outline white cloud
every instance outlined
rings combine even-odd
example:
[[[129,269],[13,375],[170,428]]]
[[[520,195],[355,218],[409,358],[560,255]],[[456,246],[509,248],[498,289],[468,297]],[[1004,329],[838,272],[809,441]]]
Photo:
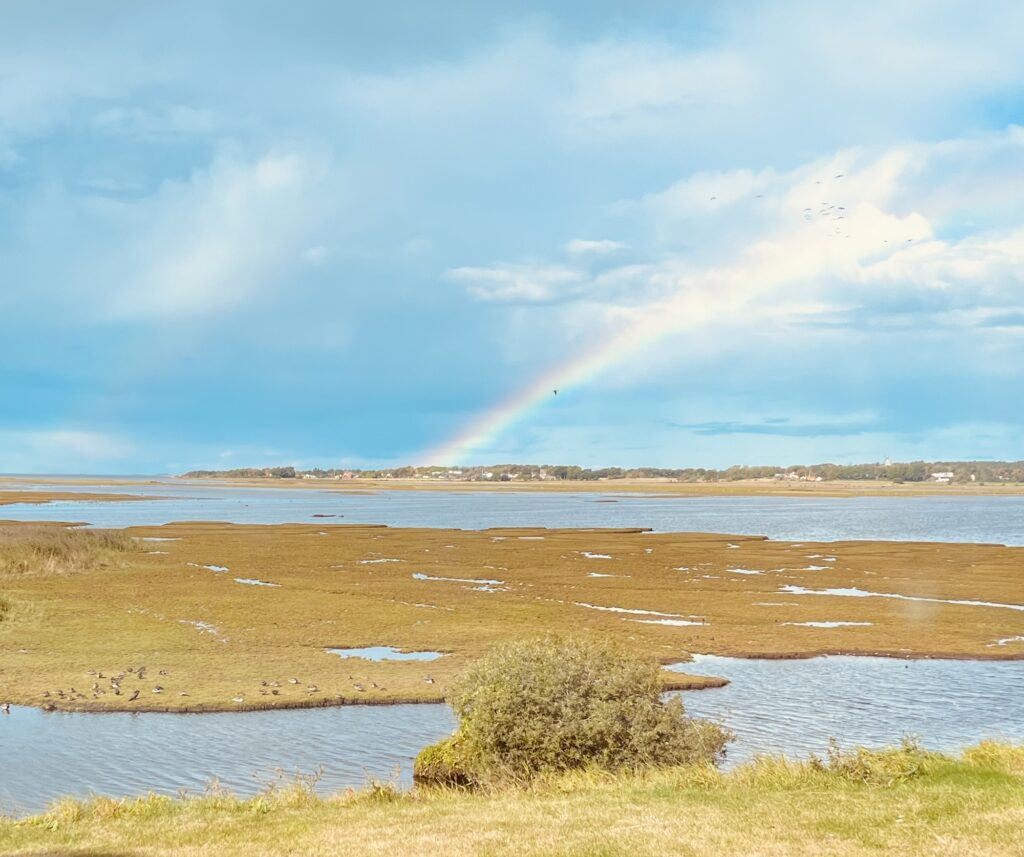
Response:
[[[564,248],[567,253],[571,255],[582,255],[591,254],[602,255],[614,252],[625,247],[621,242],[605,239],[598,240],[576,239],[572,239],[566,243]]]
[[[653,363],[667,363],[673,355],[799,347],[794,330],[817,341],[860,336],[865,325],[884,331],[889,318],[899,318],[898,328],[917,327],[937,337],[937,319],[951,331],[972,329],[991,320],[1024,304],[1024,232],[1018,211],[1008,202],[988,229],[965,229],[962,222],[974,212],[955,208],[955,195],[942,189],[960,184],[965,171],[982,185],[1013,183],[1024,173],[1024,145],[1018,129],[965,140],[904,144],[888,148],[843,150],[784,171],[699,173],[665,190],[616,207],[615,216],[632,221],[632,231],[650,237],[648,246],[632,246],[640,261],[591,271],[582,257],[574,265],[507,265],[457,270],[454,275],[490,300],[562,301],[556,316],[509,317],[522,354],[540,354],[539,342],[569,335],[591,342],[593,353],[569,361],[568,378],[591,377],[631,357],[641,377]],[[980,355],[998,336],[1018,337],[1019,327],[1010,324],[973,345]],[[977,170],[993,151],[1000,154],[1001,169]]]
[[[565,108],[568,115],[591,131],[598,128],[634,133],[652,130],[671,120],[673,111],[691,112],[711,107],[715,110],[734,108],[750,100],[753,92],[753,72],[744,56],[730,50],[684,52],[672,46],[644,41],[602,41],[582,48],[571,60],[572,89]]]
[[[575,291],[585,278],[581,272],[561,266],[496,265],[489,267],[461,267],[449,270],[445,275],[448,279],[464,284],[472,296],[482,301],[516,303],[545,303],[564,299]]]
[[[133,445],[121,437],[104,433],[73,428],[42,428],[25,430],[0,430],[0,472],[13,473],[73,473],[98,472],[96,468],[121,461],[133,452]]]
[[[251,296],[301,256],[307,230],[319,214],[316,181],[323,171],[317,163],[298,154],[269,154],[255,161],[220,160],[207,170],[194,173],[187,182],[167,182],[154,197],[139,204],[144,223],[132,246],[124,249],[128,269],[123,271],[124,285],[114,289],[107,301],[105,315],[112,319],[163,319],[222,311]]]
[[[185,105],[168,105],[150,109],[121,107],[111,107],[100,111],[92,117],[92,127],[109,134],[121,135],[145,142],[158,142],[180,138],[190,138],[208,136],[218,129],[218,120],[214,111]]]
[[[319,264],[325,260],[330,253],[324,245],[316,245],[307,248],[301,252],[301,256],[304,261],[314,265]]]
[[[896,286],[919,286],[946,295],[954,302],[976,309],[984,305],[1017,304],[1024,302],[1024,225],[1003,234],[970,235],[955,241],[934,240],[909,246],[875,263],[864,266],[862,270],[863,281],[890,288]]]

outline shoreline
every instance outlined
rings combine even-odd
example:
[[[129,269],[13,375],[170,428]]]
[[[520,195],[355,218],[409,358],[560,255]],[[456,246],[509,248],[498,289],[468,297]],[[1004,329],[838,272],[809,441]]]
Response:
[[[349,707],[353,706],[380,707],[407,705],[444,705],[447,701],[443,695],[427,696],[393,697],[381,698],[333,697],[305,700],[291,700],[275,703],[245,703],[228,706],[215,704],[201,703],[193,707],[172,707],[147,704],[141,706],[123,707],[59,706],[55,704],[17,703],[17,707],[38,709],[46,713],[104,714],[144,713],[149,714],[194,715],[225,713],[248,713],[270,711]],[[730,680],[716,676],[681,675],[680,679],[663,683],[663,692],[693,691],[722,688],[728,685]]]
[[[148,485],[192,485],[217,488],[273,488],[287,490],[308,490],[347,494],[368,494],[389,491],[438,491],[458,493],[588,493],[629,496],[665,497],[766,496],[811,499],[834,499],[856,497],[879,497],[1024,496],[1024,483],[970,483],[896,482],[881,480],[836,480],[817,482],[764,479],[709,482],[682,482],[661,478],[600,480],[542,480],[501,482],[410,479],[355,479],[349,480],[251,477],[188,477],[173,475],[141,478],[136,480],[97,476],[0,476],[0,482],[9,485],[141,487]],[[163,498],[115,494],[109,498],[156,499]],[[85,495],[73,494],[63,499],[83,499]]]
[[[165,499],[156,495],[144,495],[109,493],[98,493],[46,491],[22,491],[0,490],[0,507],[11,505],[47,505],[59,502],[112,502],[154,500]]]
[[[931,483],[897,483],[878,480],[838,480],[818,482],[794,482],[782,480],[741,480],[726,482],[680,482],[663,479],[633,479],[585,481],[559,480],[516,482],[457,481],[413,479],[356,479],[350,480],[194,477],[173,476],[168,480],[173,483],[237,487],[319,490],[334,493],[374,493],[386,491],[446,491],[456,493],[589,493],[630,496],[638,494],[653,497],[769,496],[812,499],[832,499],[863,496],[884,497],[981,496],[1024,496],[1024,484],[965,483],[961,484]]]
[[[157,706],[145,703],[140,706],[123,707],[61,706],[51,703],[17,702],[16,707],[36,709],[48,713],[103,714],[143,713],[148,714],[191,715],[283,711],[360,706],[367,707],[383,707],[407,705],[444,705],[447,701],[444,695],[433,695],[398,697],[333,697],[305,700],[290,700],[274,703],[246,703],[227,705],[200,703],[194,706]],[[774,652],[764,653],[736,652],[722,653],[693,651],[692,655],[759,661],[800,661],[831,657],[874,658],[914,661],[927,660],[961,662],[1024,662],[1024,653],[996,653],[988,654],[852,650],[840,648],[801,652]],[[663,682],[662,693],[721,689],[731,684],[733,680],[719,676],[680,673],[680,679]],[[669,660],[661,666],[690,663],[686,661]]]

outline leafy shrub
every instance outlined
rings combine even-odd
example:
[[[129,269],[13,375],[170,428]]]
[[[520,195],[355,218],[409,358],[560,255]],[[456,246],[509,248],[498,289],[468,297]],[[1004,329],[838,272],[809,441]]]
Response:
[[[688,718],[678,697],[663,703],[658,665],[628,653],[611,643],[550,637],[544,639],[504,644],[471,666],[450,690],[449,701],[461,721],[455,736],[424,749],[415,763],[417,781],[470,786],[492,781],[529,779],[538,773],[590,768],[618,771],[720,760],[731,735],[714,723]]]

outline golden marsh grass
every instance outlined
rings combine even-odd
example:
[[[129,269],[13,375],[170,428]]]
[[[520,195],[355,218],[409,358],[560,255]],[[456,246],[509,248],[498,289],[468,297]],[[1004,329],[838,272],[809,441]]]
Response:
[[[447,682],[494,643],[555,631],[612,638],[663,663],[686,661],[692,652],[761,657],[804,657],[825,653],[964,658],[1024,658],[1024,612],[1003,608],[888,598],[790,594],[785,585],[817,590],[847,587],[914,598],[1020,604],[1024,580],[1024,549],[982,545],[872,542],[790,543],[750,537],[615,530],[445,530],[326,525],[246,525],[185,523],[123,530],[109,536],[71,530],[58,538],[105,539],[134,550],[99,548],[99,555],[71,573],[3,573],[0,595],[7,607],[0,621],[0,701],[65,709],[205,710],[442,700]],[[345,659],[324,650],[368,646],[445,653],[434,662]],[[39,534],[40,526],[10,525],[1,535],[0,568]],[[665,673],[666,686],[703,686],[715,680]]]

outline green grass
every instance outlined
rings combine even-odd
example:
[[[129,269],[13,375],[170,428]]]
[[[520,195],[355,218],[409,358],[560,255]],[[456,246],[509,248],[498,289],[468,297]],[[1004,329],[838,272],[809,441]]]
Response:
[[[955,758],[927,753],[912,745],[879,753],[858,752],[805,763],[766,757],[724,774],[709,766],[664,769],[643,774],[572,773],[538,778],[528,787],[471,793],[441,789],[397,790],[384,784],[323,798],[313,792],[311,779],[277,785],[257,797],[243,800],[219,791],[181,800],[152,796],[123,800],[60,801],[44,816],[0,822],[0,853],[84,855],[313,855],[330,854],[387,855],[598,855],[837,855],[1024,855],[1024,747],[985,742]]]

